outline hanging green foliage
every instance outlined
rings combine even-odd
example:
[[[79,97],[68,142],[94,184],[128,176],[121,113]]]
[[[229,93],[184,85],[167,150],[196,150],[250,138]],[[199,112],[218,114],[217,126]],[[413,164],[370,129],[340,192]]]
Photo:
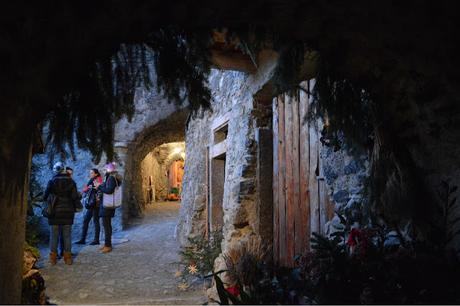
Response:
[[[157,77],[157,88],[163,92],[165,97],[178,104],[182,104],[187,100],[193,112],[197,110],[201,107],[210,107],[211,92],[207,86],[207,81],[211,66],[209,46],[211,42],[211,31],[204,31],[188,32],[175,27],[167,27],[151,34],[146,45],[152,49],[154,53],[154,64]]]
[[[335,68],[333,63],[328,62],[325,58],[320,56],[318,60],[317,69],[317,74],[315,80],[315,85],[312,90],[313,96],[313,108],[311,113],[325,119],[325,125],[323,133],[324,137],[334,144],[347,143],[349,148],[362,149],[369,149],[370,141],[370,137],[374,128],[374,114],[373,101],[369,93],[362,84],[344,76]]]
[[[60,155],[63,160],[69,155],[74,156],[74,146],[76,142],[79,147],[90,151],[98,162],[105,151],[108,160],[114,160],[113,141],[113,132],[114,124],[125,114],[130,120],[134,111],[134,97],[136,89],[142,86],[148,89],[152,86],[152,69],[155,69],[157,88],[167,99],[179,105],[188,102],[193,114],[201,107],[209,108],[211,96],[207,81],[210,69],[209,50],[210,36],[209,32],[200,32],[188,33],[172,26],[152,33],[146,43],[141,45],[121,45],[117,53],[110,58],[103,59],[92,65],[88,75],[75,84],[75,89],[64,96],[47,118],[49,131],[47,141],[52,147],[52,156]]]

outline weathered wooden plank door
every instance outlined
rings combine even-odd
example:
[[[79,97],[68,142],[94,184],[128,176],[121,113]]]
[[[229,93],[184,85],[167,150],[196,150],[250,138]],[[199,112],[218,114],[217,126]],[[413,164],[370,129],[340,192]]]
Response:
[[[295,262],[295,257],[303,253],[310,248],[310,236],[312,232],[322,233],[326,222],[330,219],[329,213],[331,204],[328,197],[325,183],[321,176],[320,157],[320,141],[319,122],[315,120],[306,120],[311,101],[308,93],[311,84],[305,82],[301,84],[306,90],[301,90],[292,96],[285,94],[276,97],[273,101],[273,194],[274,208],[273,217],[273,249],[275,261],[282,266],[293,266]]]

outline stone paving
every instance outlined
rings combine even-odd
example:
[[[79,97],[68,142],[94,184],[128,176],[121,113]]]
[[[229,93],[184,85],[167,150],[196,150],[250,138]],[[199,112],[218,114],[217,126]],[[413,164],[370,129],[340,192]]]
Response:
[[[207,301],[203,287],[197,286],[184,292],[178,289],[179,279],[175,278],[175,272],[178,268],[179,257],[178,252],[179,246],[174,234],[178,216],[179,202],[166,202],[149,205],[144,218],[138,220],[126,230],[117,233],[114,240],[113,251],[107,254],[101,254],[99,250],[100,246],[92,246],[86,245],[80,248],[73,244],[74,260],[74,265],[66,266],[61,259],[55,267],[48,264],[48,250],[44,250],[41,262],[42,267],[41,271],[46,283],[46,291],[51,303],[64,304],[202,304]]]

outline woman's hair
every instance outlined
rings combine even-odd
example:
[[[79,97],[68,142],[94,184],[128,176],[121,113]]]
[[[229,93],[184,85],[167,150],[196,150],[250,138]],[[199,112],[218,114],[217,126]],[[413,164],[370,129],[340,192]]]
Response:
[[[92,171],[97,175],[95,176],[100,176],[100,173],[98,169],[96,168],[92,168],[91,171]]]

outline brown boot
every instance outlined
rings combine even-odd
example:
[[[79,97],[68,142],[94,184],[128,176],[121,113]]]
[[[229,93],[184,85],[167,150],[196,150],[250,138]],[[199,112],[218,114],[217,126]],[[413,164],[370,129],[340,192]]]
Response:
[[[112,247],[104,246],[101,252],[103,253],[107,253],[112,251]]]
[[[65,264],[70,265],[72,265],[72,256],[71,252],[64,252],[64,260]]]
[[[55,265],[57,262],[57,253],[55,252],[50,252],[49,259],[49,261],[51,265]]]

